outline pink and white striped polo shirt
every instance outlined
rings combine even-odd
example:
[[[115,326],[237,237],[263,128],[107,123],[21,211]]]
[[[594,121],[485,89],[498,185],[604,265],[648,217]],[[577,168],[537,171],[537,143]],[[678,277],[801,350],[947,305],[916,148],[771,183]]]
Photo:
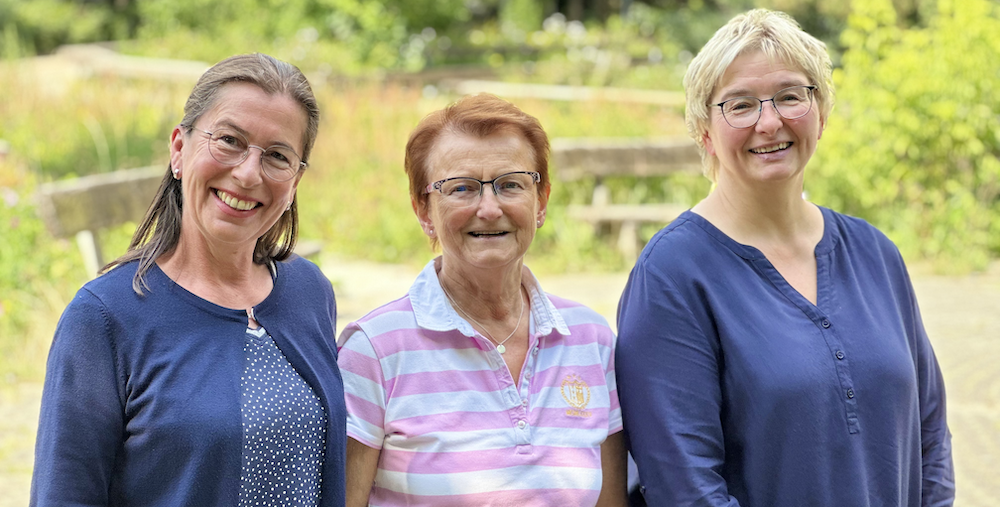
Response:
[[[595,506],[602,484],[600,444],[623,428],[614,372],[614,334],[599,314],[577,303],[544,294],[530,270],[523,268],[522,282],[530,295],[530,348],[517,386],[499,352],[451,307],[439,284],[433,261],[429,262],[405,296],[383,306],[347,326],[339,338],[339,362],[346,394],[348,436],[381,451],[375,483],[369,500],[372,506]]]

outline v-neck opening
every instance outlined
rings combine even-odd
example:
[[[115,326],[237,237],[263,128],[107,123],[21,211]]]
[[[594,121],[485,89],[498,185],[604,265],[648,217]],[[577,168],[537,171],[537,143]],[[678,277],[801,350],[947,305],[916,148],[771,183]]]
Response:
[[[823,313],[821,308],[829,307],[831,296],[829,286],[829,255],[834,249],[836,242],[833,229],[834,222],[831,216],[832,211],[822,206],[818,206],[823,218],[823,233],[813,250],[816,266],[816,304],[812,302],[789,283],[762,251],[753,246],[737,242],[705,218],[689,210],[684,212],[680,217],[689,221],[700,227],[714,239],[745,260],[782,295],[811,318],[819,318]]]

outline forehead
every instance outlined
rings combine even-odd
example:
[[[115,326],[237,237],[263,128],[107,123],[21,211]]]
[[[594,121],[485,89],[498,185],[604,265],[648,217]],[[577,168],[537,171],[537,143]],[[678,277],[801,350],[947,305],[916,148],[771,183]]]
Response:
[[[214,128],[226,127],[239,131],[247,136],[252,142],[264,145],[284,144],[299,149],[304,145],[308,121],[308,115],[300,103],[284,93],[269,94],[256,85],[248,83],[230,83],[220,87],[212,107],[203,116],[205,125]]]
[[[428,157],[428,179],[432,181],[449,177],[468,176],[484,179],[489,179],[506,172],[532,169],[534,156],[530,146],[520,133],[507,131],[496,132],[488,136],[481,137],[445,130],[434,143]]]
[[[753,96],[768,95],[786,87],[810,84],[808,77],[795,65],[770,57],[759,51],[753,51],[739,56],[733,60],[721,77],[713,97],[723,100],[732,97],[748,95]]]

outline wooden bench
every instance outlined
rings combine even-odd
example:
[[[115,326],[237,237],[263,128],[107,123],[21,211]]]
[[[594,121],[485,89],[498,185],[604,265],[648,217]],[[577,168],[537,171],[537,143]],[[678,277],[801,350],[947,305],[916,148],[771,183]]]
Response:
[[[65,238],[75,236],[89,277],[93,278],[107,261],[102,254],[100,247],[100,235],[102,230],[130,222],[139,222],[145,214],[158,188],[166,169],[162,166],[157,166],[98,174],[41,185],[37,196],[39,213],[50,232],[56,237]],[[298,241],[295,252],[304,257],[315,256],[321,249],[321,243],[316,241]]]
[[[688,204],[670,203],[617,204],[611,203],[610,190],[603,180],[608,177],[623,176],[641,177],[664,176],[680,172],[701,174],[701,158],[695,143],[689,139],[658,139],[558,138],[552,140],[552,163],[561,181],[572,182],[591,177],[596,180],[591,202],[585,205],[569,205],[566,211],[570,217],[590,223],[600,232],[617,236],[617,245],[627,262],[634,262],[641,247],[638,236],[639,225],[646,223],[668,223],[688,208]]]

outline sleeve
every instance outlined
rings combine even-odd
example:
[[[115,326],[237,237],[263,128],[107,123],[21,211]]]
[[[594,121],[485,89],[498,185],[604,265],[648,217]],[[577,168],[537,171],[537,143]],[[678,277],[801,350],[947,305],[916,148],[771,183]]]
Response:
[[[605,366],[605,378],[609,399],[609,412],[608,416],[609,424],[609,429],[608,434],[612,435],[623,430],[622,416],[617,386],[617,380],[615,372],[615,352],[616,338],[613,332],[607,327],[610,338],[610,347],[608,347],[608,355],[604,362]]]
[[[718,340],[711,333],[712,325],[705,313],[707,302],[694,300],[675,289],[664,274],[657,271],[647,256],[639,261],[631,274],[619,305],[616,369],[620,400],[627,439],[638,470],[644,496],[649,505],[720,506],[735,507],[739,503],[728,494],[728,487],[720,472],[724,463],[724,438],[721,420],[723,402],[720,375]]]
[[[63,505],[95,506],[108,505],[108,492],[117,454],[123,445],[124,413],[116,356],[105,307],[90,293],[84,289],[79,292],[60,318],[48,357],[36,444],[30,504],[34,506]]]
[[[347,412],[347,435],[372,448],[381,449],[385,435],[384,428],[386,405],[386,392],[381,364],[366,332],[356,323],[351,323],[342,332],[339,341],[340,348],[338,362],[343,379]]]
[[[922,479],[922,507],[949,507],[953,505],[956,491],[951,446],[951,437],[946,418],[946,399],[944,381],[934,352],[924,327],[914,291],[909,277],[903,267],[909,304],[907,325],[911,340],[915,342],[921,425]]]

